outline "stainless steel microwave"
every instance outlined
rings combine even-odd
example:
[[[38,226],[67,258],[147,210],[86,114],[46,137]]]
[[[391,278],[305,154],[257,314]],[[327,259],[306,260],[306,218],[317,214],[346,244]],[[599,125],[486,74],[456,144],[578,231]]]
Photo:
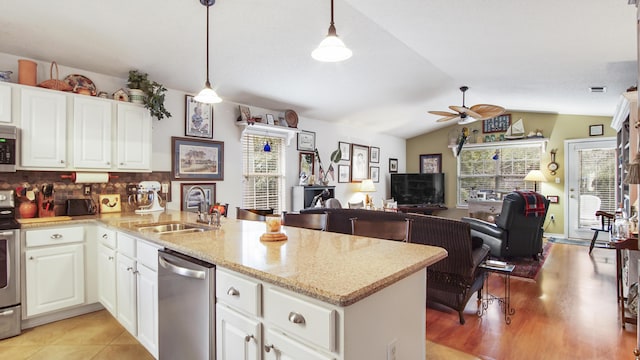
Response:
[[[0,125],[0,172],[16,172],[16,154],[17,128],[14,126]]]

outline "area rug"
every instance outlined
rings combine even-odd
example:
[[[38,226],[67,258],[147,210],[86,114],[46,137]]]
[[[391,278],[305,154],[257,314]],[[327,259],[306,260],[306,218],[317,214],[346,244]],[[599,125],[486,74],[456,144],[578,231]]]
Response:
[[[531,257],[513,259],[507,260],[507,262],[515,265],[514,271],[512,272],[511,276],[519,277],[524,278],[535,280],[546,259],[548,256],[552,243],[547,241],[543,247],[542,257],[541,255],[538,260],[535,260]]]

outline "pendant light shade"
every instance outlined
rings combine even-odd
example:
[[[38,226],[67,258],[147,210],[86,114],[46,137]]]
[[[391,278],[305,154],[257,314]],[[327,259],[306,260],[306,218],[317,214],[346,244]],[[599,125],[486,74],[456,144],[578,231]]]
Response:
[[[200,3],[207,7],[206,26],[206,78],[205,87],[193,98],[197,102],[209,104],[222,102],[222,100],[211,86],[209,78],[209,9],[215,2],[215,0],[200,0]]]
[[[342,40],[338,37],[334,23],[334,19],[333,0],[331,0],[331,21],[327,36],[311,54],[314,59],[323,62],[337,62],[349,59],[352,55],[352,51],[346,47]]]

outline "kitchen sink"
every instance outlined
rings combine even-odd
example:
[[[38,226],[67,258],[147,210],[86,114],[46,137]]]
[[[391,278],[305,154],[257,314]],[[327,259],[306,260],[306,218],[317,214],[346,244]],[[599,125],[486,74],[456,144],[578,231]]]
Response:
[[[164,234],[169,233],[182,233],[201,232],[206,231],[211,229],[204,227],[191,224],[179,223],[164,223],[160,224],[144,224],[139,226],[138,231],[146,233]]]

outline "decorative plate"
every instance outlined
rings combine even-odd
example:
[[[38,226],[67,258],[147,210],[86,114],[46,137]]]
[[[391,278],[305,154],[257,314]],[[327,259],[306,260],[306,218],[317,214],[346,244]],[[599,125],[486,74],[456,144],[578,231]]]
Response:
[[[82,75],[75,74],[71,74],[65,77],[64,82],[70,85],[73,89],[72,91],[77,93],[83,90],[89,90],[91,96],[96,96],[97,92],[95,84],[88,78]]]
[[[293,128],[297,128],[298,120],[298,116],[296,112],[292,110],[286,110],[285,113],[285,120],[289,127]]]

